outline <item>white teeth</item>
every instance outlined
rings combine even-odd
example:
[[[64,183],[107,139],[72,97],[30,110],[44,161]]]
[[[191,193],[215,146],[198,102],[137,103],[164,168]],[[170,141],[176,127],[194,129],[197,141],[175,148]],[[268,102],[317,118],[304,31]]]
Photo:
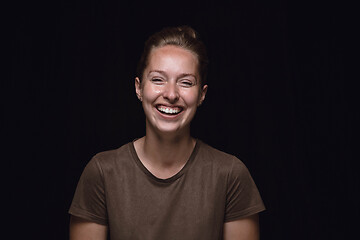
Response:
[[[162,112],[169,114],[176,114],[180,112],[180,109],[175,109],[164,107],[159,107],[158,109]]]

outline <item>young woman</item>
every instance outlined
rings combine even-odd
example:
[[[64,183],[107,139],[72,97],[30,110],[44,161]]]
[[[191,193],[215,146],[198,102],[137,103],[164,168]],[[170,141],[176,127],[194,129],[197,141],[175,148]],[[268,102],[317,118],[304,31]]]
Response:
[[[265,209],[257,189],[247,169],[241,161],[235,157],[215,149],[190,135],[190,124],[199,105],[204,101],[208,86],[205,84],[207,63],[206,49],[193,28],[185,27],[167,28],[151,36],[145,44],[144,52],[140,60],[135,84],[136,94],[142,104],[146,117],[146,135],[123,146],[118,149],[97,154],[87,165],[80,179],[69,213],[71,214],[70,240],[90,239],[103,240],[109,235],[111,240],[140,239],[168,240],[183,239],[189,240],[234,239],[259,240],[258,213]]]

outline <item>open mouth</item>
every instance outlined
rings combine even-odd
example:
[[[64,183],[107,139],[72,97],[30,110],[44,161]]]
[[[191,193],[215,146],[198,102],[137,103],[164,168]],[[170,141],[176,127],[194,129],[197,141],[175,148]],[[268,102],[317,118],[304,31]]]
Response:
[[[156,108],[158,111],[164,114],[171,115],[176,115],[180,113],[183,109],[180,107],[170,107],[162,105],[157,105]]]

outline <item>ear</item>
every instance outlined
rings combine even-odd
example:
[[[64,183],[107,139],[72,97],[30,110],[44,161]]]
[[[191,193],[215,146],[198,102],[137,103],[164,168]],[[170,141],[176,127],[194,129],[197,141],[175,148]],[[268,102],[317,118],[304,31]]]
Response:
[[[135,79],[135,86],[136,94],[139,100],[142,101],[142,92],[140,79],[137,77]]]
[[[204,85],[202,89],[201,89],[199,101],[198,106],[200,106],[205,99],[206,94],[208,89],[208,85]]]

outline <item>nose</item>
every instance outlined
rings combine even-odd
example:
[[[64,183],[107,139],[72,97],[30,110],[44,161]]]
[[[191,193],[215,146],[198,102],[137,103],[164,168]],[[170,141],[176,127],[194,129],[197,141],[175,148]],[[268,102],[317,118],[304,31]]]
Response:
[[[179,93],[177,84],[175,83],[168,82],[166,85],[165,90],[163,96],[163,97],[171,103],[175,103],[179,98]]]

